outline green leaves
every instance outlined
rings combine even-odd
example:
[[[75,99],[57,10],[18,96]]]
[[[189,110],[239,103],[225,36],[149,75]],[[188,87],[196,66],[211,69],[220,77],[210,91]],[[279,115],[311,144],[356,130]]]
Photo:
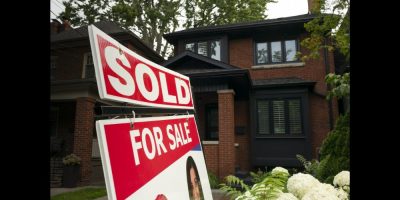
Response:
[[[331,90],[328,92],[327,99],[331,99],[333,97],[341,98],[346,97],[348,97],[350,93],[350,73],[346,73],[342,75],[338,75],[331,73],[325,77],[325,82],[329,85],[331,86]]]
[[[340,51],[346,58],[348,60],[350,56],[350,28],[349,30],[350,22],[349,16],[350,10],[350,0],[337,0],[333,1],[331,5],[327,4],[327,0],[314,0],[314,6],[312,9],[312,13],[317,15],[314,19],[304,25],[305,29],[311,34],[301,42],[301,46],[306,48],[309,52],[307,55],[303,55],[302,60],[314,59],[318,58],[321,49],[326,48],[330,51],[333,51],[335,49],[339,49]],[[323,38],[327,38],[329,42],[325,42]],[[338,14],[328,14],[326,13],[333,12]],[[345,14],[342,12],[348,12]]]

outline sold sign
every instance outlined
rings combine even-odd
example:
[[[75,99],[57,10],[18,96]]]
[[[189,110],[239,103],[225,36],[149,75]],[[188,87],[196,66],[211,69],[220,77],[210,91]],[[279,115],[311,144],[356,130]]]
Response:
[[[150,61],[127,48],[91,24],[88,28],[92,54],[95,68],[96,77],[100,98],[110,100],[140,105],[165,108],[188,109],[194,109],[193,104],[190,81],[188,77],[175,72]]]

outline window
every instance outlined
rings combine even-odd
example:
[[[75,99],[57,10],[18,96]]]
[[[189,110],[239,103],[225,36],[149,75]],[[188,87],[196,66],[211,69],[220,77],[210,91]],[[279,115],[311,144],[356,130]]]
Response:
[[[257,117],[258,123],[257,130],[257,134],[262,135],[299,135],[303,134],[302,122],[301,109],[301,99],[262,99],[257,101]]]
[[[55,79],[56,67],[56,63],[57,57],[55,56],[51,56],[50,69],[50,76],[51,80],[54,80]]]
[[[87,53],[85,54],[84,55],[84,69],[83,78],[95,78],[95,74],[93,60],[92,55],[91,53]]]
[[[297,41],[295,40],[286,40],[282,41],[260,42],[256,42],[255,49],[255,53],[256,57],[255,60],[256,64],[269,64],[276,63],[293,62],[297,61],[296,57],[297,45]]]
[[[209,57],[216,60],[221,60],[221,44],[220,40],[210,40],[208,41],[201,41],[189,43],[185,44],[185,49],[204,56]]]
[[[218,140],[218,122],[219,124],[218,117],[218,109],[217,104],[208,104],[210,105],[206,105],[206,113],[205,111],[206,117],[206,128],[205,139],[208,140]]]

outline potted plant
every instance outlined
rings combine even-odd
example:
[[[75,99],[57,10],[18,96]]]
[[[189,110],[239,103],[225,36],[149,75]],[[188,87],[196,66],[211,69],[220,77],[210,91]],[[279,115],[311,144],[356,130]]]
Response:
[[[64,169],[63,178],[63,187],[76,187],[80,177],[80,168],[81,158],[74,154],[69,154],[63,158]]]

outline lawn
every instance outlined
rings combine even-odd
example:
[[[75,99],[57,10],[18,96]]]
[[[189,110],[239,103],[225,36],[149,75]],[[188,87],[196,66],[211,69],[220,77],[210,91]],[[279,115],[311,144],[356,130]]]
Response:
[[[85,188],[83,189],[71,192],[68,192],[56,195],[52,197],[51,196],[51,200],[90,200],[98,198],[107,195],[106,189],[104,188]]]

